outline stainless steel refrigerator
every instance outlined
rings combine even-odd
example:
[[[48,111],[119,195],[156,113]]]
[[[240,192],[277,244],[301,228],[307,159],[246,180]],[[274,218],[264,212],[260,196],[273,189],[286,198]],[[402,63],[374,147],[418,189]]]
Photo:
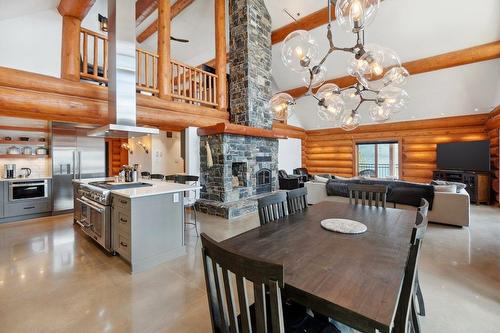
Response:
[[[52,187],[53,209],[54,213],[67,211],[73,209],[73,179],[84,179],[105,177],[105,143],[104,138],[88,137],[87,133],[90,128],[73,124],[52,122],[52,138],[51,142],[52,150]]]

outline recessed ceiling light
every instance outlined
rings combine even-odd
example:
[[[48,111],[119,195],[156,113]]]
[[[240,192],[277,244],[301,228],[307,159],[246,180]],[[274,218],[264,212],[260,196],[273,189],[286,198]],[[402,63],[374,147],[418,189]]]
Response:
[[[440,113],[441,117],[442,116],[446,115],[444,113]]]
[[[475,113],[476,112],[479,111],[479,108],[474,108]]]

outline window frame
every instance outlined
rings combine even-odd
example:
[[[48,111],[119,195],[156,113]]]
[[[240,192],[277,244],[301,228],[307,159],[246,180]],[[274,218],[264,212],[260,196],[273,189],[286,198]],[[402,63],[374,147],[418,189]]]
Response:
[[[359,176],[358,165],[358,145],[369,144],[393,144],[398,143],[398,172],[397,179],[403,179],[403,147],[401,138],[383,138],[385,139],[367,140],[360,139],[358,140],[353,140],[353,148],[354,156],[353,160],[354,164],[353,165],[353,173],[355,176]],[[378,152],[375,155],[375,162],[378,163]],[[378,170],[376,170],[376,177],[378,177]]]

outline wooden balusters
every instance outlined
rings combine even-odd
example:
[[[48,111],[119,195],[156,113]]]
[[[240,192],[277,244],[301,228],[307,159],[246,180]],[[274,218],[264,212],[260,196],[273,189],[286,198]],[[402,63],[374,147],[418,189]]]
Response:
[[[108,43],[107,36],[100,34],[84,28],[80,28],[80,34],[82,49],[82,65],[80,71],[80,78],[103,83],[108,83]]]
[[[137,90],[142,91],[148,92],[154,94],[158,94],[158,55],[141,49],[136,49],[136,61],[137,65],[136,72],[136,78]]]
[[[171,72],[168,85],[169,87],[168,96],[172,96],[175,101],[198,105],[217,107],[219,96],[217,92],[219,79],[217,75],[202,70],[177,61],[171,60],[169,68],[166,72]],[[108,80],[108,41],[106,36],[97,33],[83,28],[80,28],[81,59],[80,78],[94,81],[106,84]],[[136,87],[138,91],[146,92],[155,95],[160,95],[159,85],[161,76],[159,55],[142,49],[136,49]]]
[[[216,95],[217,79],[217,75],[203,71],[197,68],[172,60],[171,65],[172,76],[171,83],[172,87],[171,92],[172,96],[175,100],[182,101],[192,104],[202,105],[217,106]]]

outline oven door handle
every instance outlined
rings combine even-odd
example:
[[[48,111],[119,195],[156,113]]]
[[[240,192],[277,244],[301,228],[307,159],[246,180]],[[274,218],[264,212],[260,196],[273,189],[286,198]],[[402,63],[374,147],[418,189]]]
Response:
[[[38,183],[27,183],[13,184],[9,184],[9,186],[13,188],[16,187],[31,187],[44,186],[47,184],[44,182],[40,182]]]
[[[77,198],[76,200],[83,204],[88,206],[93,209],[99,212],[99,213],[103,213],[105,212],[105,208],[100,207],[95,204],[89,202],[89,201],[81,199],[82,198]]]
[[[76,223],[82,228],[89,228],[89,225],[86,225],[81,222],[81,220],[75,220]]]

